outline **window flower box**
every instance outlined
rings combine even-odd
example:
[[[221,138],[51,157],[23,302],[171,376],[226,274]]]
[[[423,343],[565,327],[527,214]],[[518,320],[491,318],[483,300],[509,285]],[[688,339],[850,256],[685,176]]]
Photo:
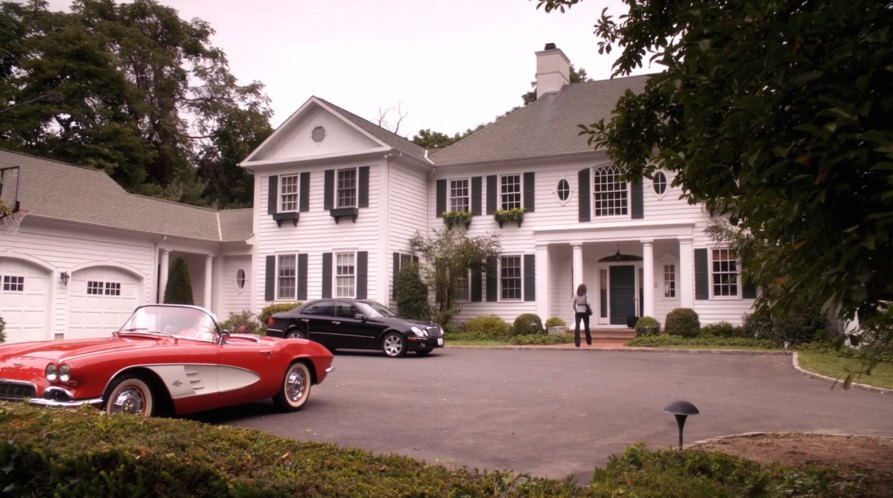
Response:
[[[498,209],[495,211],[494,218],[499,224],[501,229],[505,223],[515,223],[520,227],[523,221],[525,210],[524,208],[513,208],[508,210]]]
[[[468,229],[472,220],[472,213],[468,211],[446,211],[442,213],[444,224],[450,229],[461,225]]]
[[[359,209],[355,207],[348,207],[346,208],[335,208],[330,210],[330,213],[337,223],[339,222],[340,218],[347,217],[351,218],[355,223],[358,216]]]
[[[277,224],[277,227],[281,227],[281,223],[284,221],[292,221],[293,226],[296,226],[299,220],[299,212],[295,212],[281,212],[273,214],[273,220],[275,220]]]

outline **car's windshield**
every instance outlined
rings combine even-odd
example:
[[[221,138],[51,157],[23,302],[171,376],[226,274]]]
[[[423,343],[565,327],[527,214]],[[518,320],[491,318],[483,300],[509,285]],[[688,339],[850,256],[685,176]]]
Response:
[[[358,302],[357,305],[361,312],[368,317],[396,317],[397,315],[380,303],[372,301],[366,301],[364,302]]]
[[[214,341],[217,336],[217,327],[214,318],[204,310],[193,307],[165,306],[145,306],[137,308],[121,328],[118,333],[130,333],[135,332],[160,334],[183,337],[201,340]]]

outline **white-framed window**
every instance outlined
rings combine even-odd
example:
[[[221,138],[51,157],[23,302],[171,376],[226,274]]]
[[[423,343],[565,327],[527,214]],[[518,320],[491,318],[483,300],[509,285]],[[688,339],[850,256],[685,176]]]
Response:
[[[521,174],[515,175],[504,175],[500,177],[500,208],[506,210],[518,208],[522,208],[522,185]]]
[[[121,296],[121,282],[106,282],[104,291],[105,295],[116,296]]]
[[[99,296],[103,295],[110,296],[121,296],[121,282],[113,282],[93,281],[91,280],[87,281],[86,294],[92,296]]]
[[[3,291],[16,292],[24,292],[24,286],[25,276],[5,275],[3,277]]]
[[[346,253],[335,253],[335,297],[340,298],[351,298],[355,296],[356,288],[356,279],[355,252],[348,252]]]
[[[247,276],[245,270],[241,268],[239,268],[236,273],[235,283],[238,289],[241,290],[245,287],[247,280]]]
[[[655,193],[659,196],[665,194],[668,186],[668,182],[665,172],[659,171],[654,174],[652,181],[653,189]]]
[[[104,287],[103,282],[99,281],[87,281],[87,286],[86,291],[87,295],[102,295]]]
[[[336,177],[336,208],[342,208],[357,207],[357,199],[358,195],[357,190],[358,185],[356,168],[350,168],[337,170]]]
[[[561,178],[558,182],[556,189],[556,193],[560,202],[564,205],[569,198],[571,193],[571,189],[570,184],[567,179]]]
[[[594,209],[594,214],[596,217],[619,216],[623,216],[628,214],[628,200],[629,196],[627,183],[620,179],[620,172],[618,168],[613,165],[598,166],[594,171],[593,191]]]
[[[738,296],[739,281],[737,255],[735,249],[727,248],[716,248],[712,250],[712,282],[713,296],[718,297],[726,297]]]
[[[297,254],[281,254],[276,256],[276,299],[279,300],[293,301],[297,299]]]
[[[501,300],[520,300],[523,298],[522,289],[523,280],[522,265],[522,257],[518,255],[516,256],[502,256],[500,259],[500,296]]]
[[[464,211],[471,211],[470,204],[470,194],[469,181],[466,177],[465,179],[453,179],[449,180],[449,210],[453,212]]]
[[[284,175],[279,177],[279,212],[297,212],[299,207],[298,201],[299,183],[299,175],[296,174],[292,175]]]
[[[471,281],[469,277],[469,273],[467,271],[465,274],[461,275],[457,278],[456,285],[456,293],[454,297],[456,302],[470,302],[470,295],[471,297],[470,289],[470,285]]]
[[[663,281],[664,297],[669,298],[676,297],[676,269],[675,264],[663,264]]]

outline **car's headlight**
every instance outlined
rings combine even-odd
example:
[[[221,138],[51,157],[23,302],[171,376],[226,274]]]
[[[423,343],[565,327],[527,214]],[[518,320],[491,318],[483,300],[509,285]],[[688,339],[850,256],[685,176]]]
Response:
[[[411,330],[416,336],[421,337],[428,337],[428,333],[427,330],[419,328],[419,327],[414,326],[410,328],[412,329]]]
[[[68,382],[71,378],[71,367],[67,364],[62,364],[58,370],[58,377],[61,382]]]
[[[55,364],[48,364],[45,369],[45,373],[46,379],[50,382],[55,382],[58,377],[58,372],[57,368]]]

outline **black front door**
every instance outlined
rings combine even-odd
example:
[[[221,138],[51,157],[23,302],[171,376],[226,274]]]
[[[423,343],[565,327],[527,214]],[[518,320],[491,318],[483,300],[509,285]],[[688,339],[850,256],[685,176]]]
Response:
[[[609,275],[610,289],[610,323],[613,325],[627,325],[627,317],[636,315],[635,298],[636,294],[635,281],[635,266],[611,266]]]

